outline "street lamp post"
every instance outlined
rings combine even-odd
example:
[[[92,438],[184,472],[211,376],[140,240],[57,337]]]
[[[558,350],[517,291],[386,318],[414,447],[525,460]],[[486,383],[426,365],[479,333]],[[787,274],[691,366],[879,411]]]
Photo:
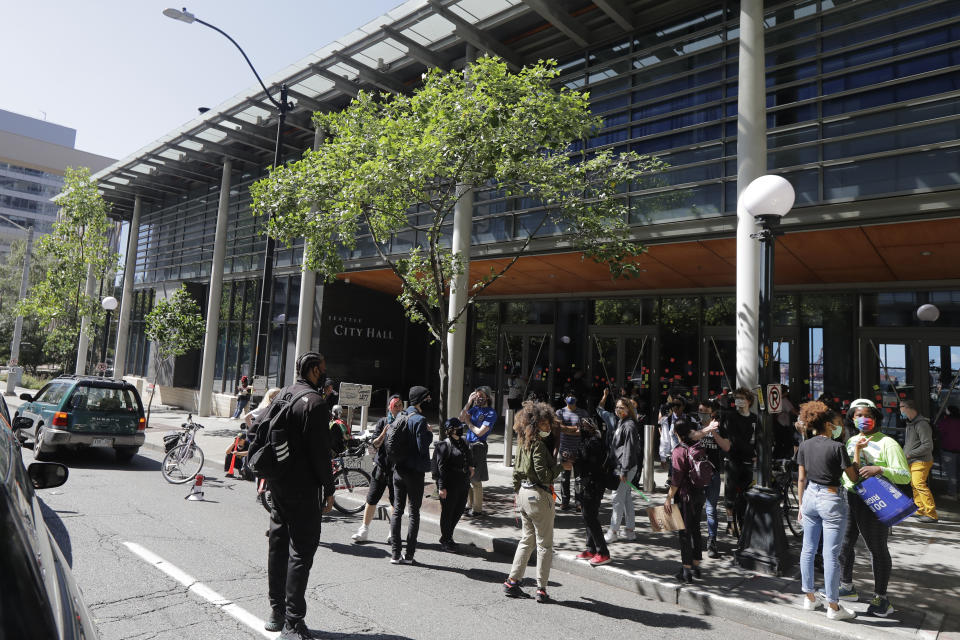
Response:
[[[772,422],[773,417],[769,410],[769,398],[765,398],[767,385],[773,381],[771,349],[772,329],[772,304],[774,292],[774,259],[776,228],[794,204],[795,193],[789,182],[781,176],[763,175],[750,182],[741,195],[740,202],[743,211],[754,218],[760,227],[760,231],[750,236],[761,243],[761,255],[758,310],[758,366],[760,393],[765,399],[764,408],[759,415],[761,429],[759,446],[760,484],[747,492],[747,505],[736,557],[738,564],[748,568],[763,567],[778,575],[785,569],[789,560],[779,493],[771,487]]]
[[[16,395],[15,388],[19,383],[23,368],[19,366],[19,355],[22,337],[23,315],[18,313],[15,322],[11,345],[10,359],[8,368],[7,385],[5,394],[9,396]],[[5,216],[0,216],[4,220],[27,232],[23,269],[18,300],[22,301],[26,296],[28,286],[34,231],[33,226],[25,227],[18,224]]]
[[[264,375],[267,361],[266,346],[269,328],[275,242],[268,233],[266,240],[263,271],[260,292],[260,308],[258,313],[253,368],[254,375]],[[215,26],[198,18],[184,8],[180,10],[168,8],[161,12],[167,17],[187,23],[197,22],[223,35],[240,51],[262,88],[268,100],[277,108],[278,118],[274,162],[274,167],[279,167],[282,162],[282,147],[286,114],[292,106],[288,101],[287,84],[281,84],[279,101],[272,96],[246,54],[237,42],[227,33]]]
[[[102,299],[101,304],[102,308],[106,310],[106,315],[100,363],[105,367],[106,365],[107,347],[109,339],[111,315],[112,311],[116,309],[118,305],[117,299],[112,296],[108,296]],[[105,377],[105,370],[102,372]]]

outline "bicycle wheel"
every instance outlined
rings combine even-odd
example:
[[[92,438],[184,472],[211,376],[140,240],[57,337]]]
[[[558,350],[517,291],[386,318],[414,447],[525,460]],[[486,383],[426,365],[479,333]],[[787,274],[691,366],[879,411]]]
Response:
[[[365,497],[371,482],[371,477],[367,472],[360,469],[340,469],[333,477],[335,487],[334,500],[334,507],[343,514],[355,514],[361,512],[365,506]],[[351,494],[354,499],[349,501],[338,501],[338,496],[342,495],[341,491]]]
[[[202,450],[195,444],[188,445],[182,444],[170,450],[163,459],[161,470],[163,476],[169,483],[180,484],[188,482],[194,478],[202,468],[204,457]]]
[[[796,537],[802,537],[802,528],[799,523],[793,515],[797,503],[795,486],[792,482],[788,482],[783,494],[782,507],[783,516],[790,531]]]

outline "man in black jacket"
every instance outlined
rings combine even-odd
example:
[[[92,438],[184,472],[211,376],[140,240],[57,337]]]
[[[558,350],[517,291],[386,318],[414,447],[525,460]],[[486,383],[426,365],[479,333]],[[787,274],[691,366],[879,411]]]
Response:
[[[331,470],[329,435],[329,410],[320,391],[326,369],[324,357],[317,352],[307,352],[297,359],[298,380],[281,393],[289,398],[307,389],[317,392],[304,395],[288,410],[286,427],[290,456],[280,477],[268,481],[273,503],[269,533],[268,570],[269,597],[272,613],[264,628],[269,631],[282,631],[281,639],[299,639],[312,637],[304,622],[306,612],[305,591],[321,531],[321,514],[332,510],[334,488]]]
[[[408,415],[405,428],[409,430],[411,446],[406,460],[397,462],[393,474],[394,498],[394,508],[391,520],[392,553],[391,564],[412,564],[416,550],[421,506],[423,498],[425,473],[430,470],[429,448],[434,436],[422,412],[422,407],[431,401],[430,393],[424,386],[413,386],[409,392],[409,406],[405,411]],[[405,555],[401,556],[402,541],[401,536],[401,522],[407,502],[410,509],[406,542],[407,546]]]

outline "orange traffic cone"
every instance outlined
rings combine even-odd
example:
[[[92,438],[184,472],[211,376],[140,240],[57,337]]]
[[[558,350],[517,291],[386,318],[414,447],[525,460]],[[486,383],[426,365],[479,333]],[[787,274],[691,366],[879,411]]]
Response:
[[[236,438],[234,444],[233,449],[233,453],[230,464],[229,469],[226,474],[226,477],[235,478],[234,474],[236,457],[236,452],[240,438]]]
[[[204,501],[204,494],[202,486],[204,478],[202,474],[197,474],[195,483],[192,487],[189,495],[185,499],[193,501]]]

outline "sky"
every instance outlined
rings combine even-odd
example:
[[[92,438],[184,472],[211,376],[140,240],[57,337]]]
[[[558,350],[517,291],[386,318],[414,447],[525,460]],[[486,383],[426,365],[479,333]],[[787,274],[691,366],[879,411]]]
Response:
[[[77,129],[76,148],[120,160],[198,116],[197,107],[213,107],[241,92],[257,86],[256,79],[235,47],[221,35],[198,23],[186,24],[161,15],[168,5],[181,10],[183,0],[5,0],[0,10],[4,27],[0,48],[0,108]],[[240,44],[263,79],[400,5],[404,0],[275,0],[255,2],[251,0],[190,0],[187,10],[231,35]]]

